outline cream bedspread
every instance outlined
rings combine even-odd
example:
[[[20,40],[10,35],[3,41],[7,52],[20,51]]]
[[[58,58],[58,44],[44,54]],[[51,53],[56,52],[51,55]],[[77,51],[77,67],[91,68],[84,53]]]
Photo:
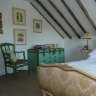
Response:
[[[68,65],[67,67],[65,63],[59,64],[49,64],[41,65],[39,66],[37,71],[38,73],[38,78],[41,89],[43,93],[43,96],[96,96],[96,77],[95,79],[96,73],[96,65],[95,60],[90,59],[92,60],[87,60],[72,62],[66,64]],[[72,66],[74,67],[69,67]]]
[[[95,77],[96,77],[96,59],[92,58],[88,59],[79,61],[70,62],[66,63],[62,63],[60,64],[65,64],[69,66],[71,66],[85,72]]]

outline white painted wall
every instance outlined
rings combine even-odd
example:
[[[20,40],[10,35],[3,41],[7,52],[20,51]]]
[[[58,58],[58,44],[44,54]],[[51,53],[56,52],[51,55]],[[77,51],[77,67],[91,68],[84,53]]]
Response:
[[[83,59],[81,57],[80,49],[81,51],[82,46],[84,46],[84,43],[87,43],[83,40],[79,40],[75,38],[74,38],[70,40],[65,37],[65,39],[62,39],[56,32],[43,18],[29,3],[23,0],[0,0],[0,12],[2,12],[3,16],[2,21],[3,19],[3,34],[0,34],[0,43],[5,42],[10,42],[14,43],[13,33],[13,29],[26,29],[26,33],[27,37],[26,38],[27,42],[26,45],[16,45],[16,50],[19,51],[23,50],[26,51],[26,59],[27,57],[27,49],[31,48],[33,46],[31,45],[40,44],[59,44],[60,47],[64,47],[65,49],[65,56],[66,62],[71,61]],[[14,7],[24,9],[26,10],[26,26],[18,25],[13,25],[12,18],[12,7]],[[33,32],[33,19],[37,19],[42,20],[42,33],[37,33]],[[0,52],[0,75],[6,74],[4,72],[4,65],[2,55]],[[93,49],[93,47],[94,43],[91,43]],[[10,72],[10,69],[9,70]]]

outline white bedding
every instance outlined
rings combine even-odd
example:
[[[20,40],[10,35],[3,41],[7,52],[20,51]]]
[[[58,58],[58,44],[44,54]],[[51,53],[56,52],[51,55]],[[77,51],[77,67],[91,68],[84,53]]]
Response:
[[[84,71],[85,72],[91,74],[91,75],[96,76],[96,59],[95,58],[92,58],[88,59],[79,61],[71,62],[67,62],[66,64],[70,66],[74,66],[72,67],[77,68]],[[61,63],[64,64],[65,64],[65,63]]]

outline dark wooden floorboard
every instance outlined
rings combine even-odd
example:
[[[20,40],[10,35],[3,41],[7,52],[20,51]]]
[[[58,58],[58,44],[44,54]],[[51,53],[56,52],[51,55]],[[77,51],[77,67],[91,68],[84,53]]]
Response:
[[[6,76],[8,77],[4,76],[1,76],[0,79],[0,96],[42,96],[41,90],[40,90],[38,81],[37,76],[37,74],[35,73],[30,73],[30,75],[26,72],[18,72],[20,73],[16,73],[15,78],[14,80],[14,77],[11,75]]]

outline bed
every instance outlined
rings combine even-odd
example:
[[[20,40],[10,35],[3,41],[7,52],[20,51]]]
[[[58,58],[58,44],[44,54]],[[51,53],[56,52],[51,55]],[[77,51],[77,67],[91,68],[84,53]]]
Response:
[[[43,94],[43,96],[96,96],[96,58],[88,58],[89,59],[78,61],[65,63],[47,64],[43,64],[39,66],[38,65],[37,73],[38,71],[38,76],[39,84]],[[92,57],[94,55],[90,56]]]

